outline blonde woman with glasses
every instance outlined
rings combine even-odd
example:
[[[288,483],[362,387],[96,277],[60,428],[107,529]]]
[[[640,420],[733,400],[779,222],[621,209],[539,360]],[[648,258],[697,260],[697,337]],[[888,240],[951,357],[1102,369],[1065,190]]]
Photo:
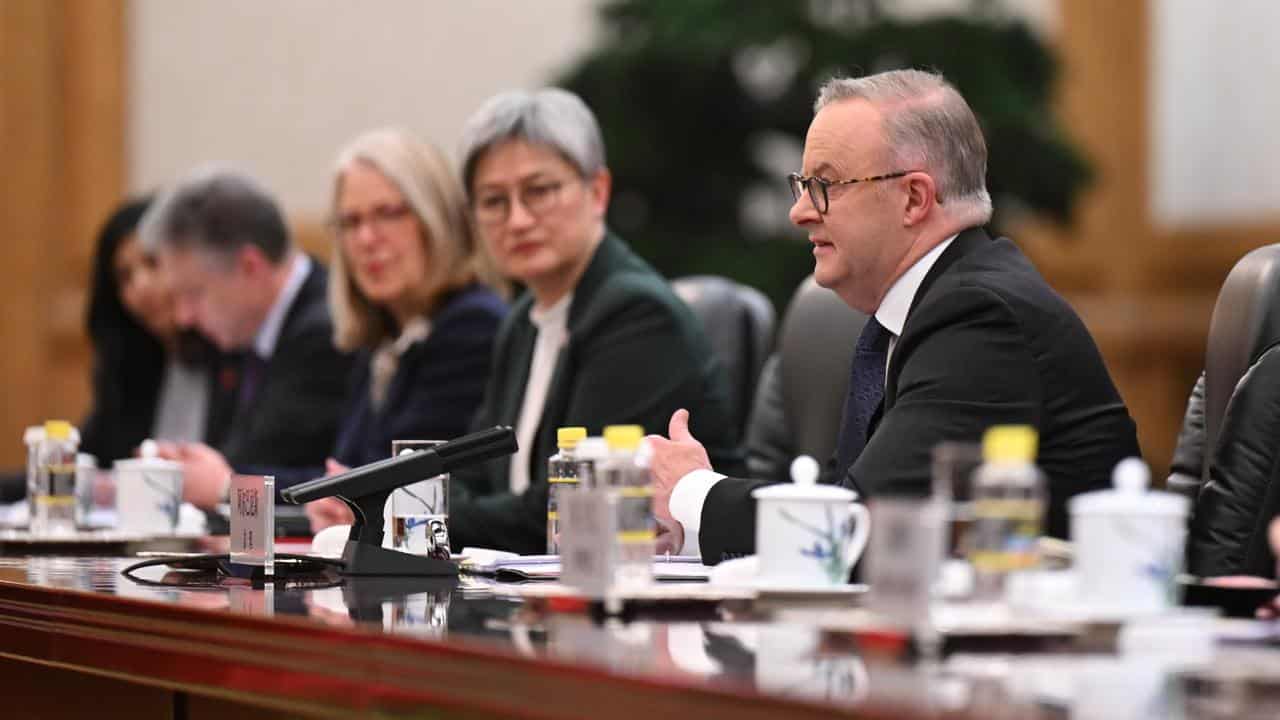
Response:
[[[503,288],[478,250],[463,190],[446,158],[436,149],[399,130],[379,130],[360,136],[340,152],[333,181],[332,204],[333,255],[329,289],[336,347],[358,354],[334,455],[325,468],[330,474],[387,457],[393,439],[450,439],[464,434],[484,394],[494,337],[507,308],[499,293]],[[349,511],[338,501],[323,501],[307,506],[313,530],[350,520]]]

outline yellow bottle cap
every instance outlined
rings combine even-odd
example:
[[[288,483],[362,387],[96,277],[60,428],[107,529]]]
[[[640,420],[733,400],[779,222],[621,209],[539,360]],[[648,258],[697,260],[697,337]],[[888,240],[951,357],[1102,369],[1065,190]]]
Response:
[[[1033,462],[1037,452],[1038,435],[1035,429],[1030,426],[1020,425],[1003,425],[990,427],[985,433],[983,440],[983,457],[986,462]]]
[[[46,438],[58,440],[65,440],[69,438],[71,434],[72,426],[68,421],[62,420],[47,420],[44,425],[44,429]]]
[[[576,447],[577,443],[588,435],[585,427],[572,426],[558,428],[557,435],[557,444],[559,449],[570,449]]]
[[[611,450],[637,450],[644,436],[644,429],[638,425],[616,425],[604,427],[603,437]]]

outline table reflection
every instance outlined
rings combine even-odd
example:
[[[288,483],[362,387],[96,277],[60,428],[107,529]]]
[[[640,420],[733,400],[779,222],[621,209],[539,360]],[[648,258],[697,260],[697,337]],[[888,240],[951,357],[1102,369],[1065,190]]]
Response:
[[[619,675],[649,677],[676,685],[759,691],[767,695],[846,708],[866,702],[898,704],[931,713],[977,713],[989,717],[1280,717],[1280,655],[1262,644],[1220,644],[1206,661],[1165,656],[1091,652],[1010,654],[956,652],[935,661],[904,661],[864,642],[858,634],[825,626],[820,611],[809,621],[794,607],[783,613],[718,613],[719,620],[689,621],[708,615],[703,611],[682,617],[639,617],[633,621],[603,620],[588,613],[552,612],[544,605],[496,595],[491,581],[469,577],[405,579],[349,578],[326,574],[286,579],[255,587],[243,581],[219,580],[214,574],[146,567],[133,579],[120,574],[134,559],[43,557],[0,558],[0,581],[154,602],[197,612],[217,612],[257,618],[291,618],[333,629],[348,628],[426,642],[489,648],[514,656],[596,668]],[[1262,638],[1270,638],[1265,626],[1254,624]]]

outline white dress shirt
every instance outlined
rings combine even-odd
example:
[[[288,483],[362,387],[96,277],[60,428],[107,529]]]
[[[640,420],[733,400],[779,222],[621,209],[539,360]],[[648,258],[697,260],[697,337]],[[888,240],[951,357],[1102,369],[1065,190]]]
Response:
[[[510,473],[510,491],[519,495],[530,485],[530,461],[534,437],[540,424],[551,379],[560,351],[568,340],[567,322],[572,293],[545,310],[530,308],[530,320],[538,330],[520,413],[516,426],[518,449],[512,459]]]
[[[177,442],[196,442],[204,440],[210,395],[209,374],[207,367],[200,365],[187,365],[170,353],[166,360],[150,437]]]
[[[890,334],[886,363],[886,368],[891,359],[896,343],[903,330],[908,312],[921,284],[939,257],[955,239],[955,234],[940,243],[923,256],[897,279],[886,294],[875,314],[875,318]],[[714,485],[725,476],[710,469],[700,469],[688,473],[678,481],[673,489],[670,501],[670,513],[684,527],[685,539],[681,554],[700,555],[698,539],[703,508],[707,496]]]
[[[311,268],[311,259],[303,253],[297,253],[292,260],[289,275],[281,291],[277,296],[266,317],[256,333],[253,343],[253,351],[263,361],[271,358],[277,345],[285,317],[305,282]]]

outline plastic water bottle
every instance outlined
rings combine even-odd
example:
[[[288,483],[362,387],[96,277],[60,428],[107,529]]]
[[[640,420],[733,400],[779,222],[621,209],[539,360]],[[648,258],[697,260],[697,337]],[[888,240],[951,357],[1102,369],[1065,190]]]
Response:
[[[76,458],[78,446],[78,434],[68,421],[52,420],[44,424],[44,436],[38,445],[37,478],[30,529],[34,535],[73,535],[76,528]]]
[[[973,521],[970,560],[976,574],[976,592],[981,599],[997,599],[1003,595],[1005,581],[1009,573],[1033,568],[1038,560],[1036,544],[1041,533],[1047,498],[1047,487],[1043,476],[1034,463],[1038,438],[1035,430],[1028,426],[995,426],[986,431],[983,442],[983,463],[975,473],[973,485]]]
[[[557,445],[559,451],[548,459],[547,553],[554,555],[559,554],[559,546],[558,537],[561,531],[559,516],[559,508],[562,495],[579,490],[578,465],[575,453],[576,445],[588,435],[585,427],[562,427],[557,430]]]
[[[592,598],[603,598],[611,588],[618,560],[614,539],[616,532],[616,516],[611,507],[608,489],[603,487],[599,479],[599,470],[609,458],[608,446],[602,437],[587,437],[578,442],[575,448],[576,474],[579,481],[577,490],[559,495],[557,510],[560,519],[558,544],[561,557],[562,581]]]
[[[43,424],[26,427],[23,438],[24,444],[27,450],[26,495],[28,508],[27,521],[29,526],[36,513],[36,498],[38,494],[40,446],[45,437]]]
[[[656,532],[653,510],[653,488],[649,471],[647,453],[642,451],[644,430],[637,425],[606,426],[603,435],[609,447],[609,457],[600,467],[597,474],[599,482],[609,493],[611,506],[617,518],[615,540],[618,562],[614,574],[613,588],[619,591],[650,585],[652,581],[652,566]]]

